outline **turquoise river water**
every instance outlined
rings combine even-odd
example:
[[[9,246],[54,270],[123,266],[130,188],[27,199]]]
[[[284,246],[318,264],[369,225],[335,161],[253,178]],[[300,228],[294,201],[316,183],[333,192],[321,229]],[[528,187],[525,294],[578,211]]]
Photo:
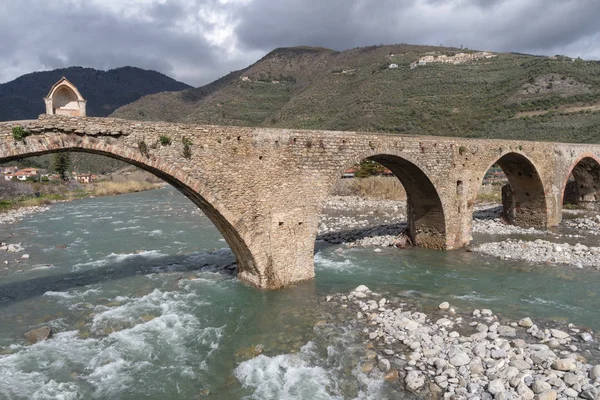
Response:
[[[230,272],[234,257],[216,229],[189,200],[170,187],[152,191],[54,204],[49,211],[32,215],[15,224],[2,226],[2,242],[22,243],[30,259],[19,259],[20,255],[3,254],[0,263],[0,399],[389,399],[385,382],[368,378],[360,372],[357,351],[364,346],[357,332],[316,328],[323,315],[322,305],[325,295],[349,290],[363,283],[376,292],[416,299],[426,308],[447,300],[460,309],[489,308],[506,316],[559,319],[600,329],[599,273],[571,268],[500,261],[464,251],[441,251],[385,249],[377,254],[371,249],[349,249],[317,243],[315,280],[284,291],[270,292],[256,290],[238,281]],[[56,334],[50,339],[30,346],[22,334],[41,325],[50,325]],[[259,356],[254,350],[258,344],[265,350]]]

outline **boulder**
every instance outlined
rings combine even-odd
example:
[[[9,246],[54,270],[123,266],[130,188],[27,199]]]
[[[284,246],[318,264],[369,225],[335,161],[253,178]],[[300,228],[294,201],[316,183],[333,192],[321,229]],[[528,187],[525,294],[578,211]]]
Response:
[[[518,325],[525,328],[529,328],[533,326],[533,324],[532,320],[528,317],[527,317],[520,320],[519,319]]]
[[[570,337],[571,336],[567,333],[563,331],[556,329],[550,329],[550,331],[553,337],[559,339],[565,339]]]
[[[490,381],[488,385],[487,390],[490,394],[495,395],[499,393],[505,392],[506,388],[505,389],[504,383],[502,379],[497,379]]]
[[[359,285],[354,291],[356,292],[360,292],[362,293],[370,291],[370,290],[367,286],[363,285]]]
[[[554,390],[550,390],[543,392],[536,395],[535,400],[556,400],[557,398],[557,392]]]
[[[516,332],[515,328],[508,326],[502,325],[498,327],[498,333],[500,336],[511,337],[516,337]]]
[[[595,381],[600,380],[600,365],[595,365],[590,371],[590,379],[595,380]]]
[[[410,390],[415,391],[419,389],[424,386],[425,382],[424,376],[419,372],[417,371],[412,371],[407,374],[407,375],[405,379],[406,387]]]
[[[47,326],[43,326],[38,328],[37,328],[27,332],[24,335],[27,340],[32,344],[45,340],[51,337],[53,332],[51,327]]]
[[[573,359],[558,359],[554,361],[551,368],[559,371],[572,371],[576,369],[576,365]]]
[[[470,359],[469,355],[458,347],[453,347],[448,353],[449,362],[450,362],[453,366],[458,367],[469,364],[470,360]]]
[[[541,380],[537,380],[532,384],[531,388],[533,392],[537,394],[542,393],[551,389],[551,385],[547,382]]]

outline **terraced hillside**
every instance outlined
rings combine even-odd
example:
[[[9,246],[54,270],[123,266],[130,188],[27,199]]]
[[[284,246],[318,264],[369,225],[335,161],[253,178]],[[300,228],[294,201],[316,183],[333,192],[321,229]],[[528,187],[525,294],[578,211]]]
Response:
[[[115,111],[111,116],[139,120],[161,120],[193,123],[392,132],[407,134],[507,138],[600,143],[600,63],[565,57],[545,57],[517,54],[499,54],[495,57],[458,64],[431,63],[411,69],[410,64],[427,55],[450,55],[470,51],[453,48],[405,45],[358,48],[340,52],[321,48],[301,47],[276,49],[254,64],[243,70],[234,72],[206,86],[174,93],[162,93],[144,97]],[[394,63],[399,68],[389,68]]]

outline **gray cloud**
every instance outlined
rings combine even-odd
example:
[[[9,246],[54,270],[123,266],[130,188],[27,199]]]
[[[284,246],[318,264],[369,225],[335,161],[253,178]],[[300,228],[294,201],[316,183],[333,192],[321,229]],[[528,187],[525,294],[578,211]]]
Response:
[[[368,45],[394,43],[439,44],[497,51],[514,51],[539,54],[563,54],[588,58],[600,58],[599,40],[600,36],[600,3],[596,0],[274,0],[141,0],[137,3],[132,0],[54,0],[48,3],[34,0],[2,1],[0,14],[0,83],[35,70],[77,65],[106,69],[128,65],[157,70],[193,85],[204,84],[235,69],[244,67],[275,47],[302,45],[322,46],[339,50]]]
[[[600,57],[599,53],[590,53],[581,42],[600,32],[600,2],[593,0],[408,0],[401,1],[382,0],[331,0],[327,2],[313,1],[307,4],[305,0],[286,0],[274,2],[269,0],[256,0],[239,10],[242,22],[238,25],[238,35],[243,44],[249,48],[259,47],[265,50],[287,43],[296,45],[308,43],[341,50],[363,45],[386,43],[442,44],[500,51],[515,51],[551,54],[555,51],[588,57]]]

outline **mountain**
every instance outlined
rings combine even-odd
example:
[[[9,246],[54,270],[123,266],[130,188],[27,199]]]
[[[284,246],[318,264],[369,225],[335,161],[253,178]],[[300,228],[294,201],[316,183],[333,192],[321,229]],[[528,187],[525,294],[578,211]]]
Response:
[[[0,85],[0,121],[27,119],[34,119],[46,111],[43,99],[48,93],[53,84],[57,82],[63,76],[70,80],[79,90],[87,101],[87,115],[92,116],[107,116],[119,107],[137,100],[143,96],[155,93],[169,91],[180,91],[191,87],[157,72],[133,67],[125,67],[104,71],[80,67],[71,67],[62,69],[26,74],[12,81]]]
[[[562,56],[546,57],[512,53],[497,53],[485,55],[466,49],[402,44],[357,48],[341,52],[322,48],[300,47],[276,49],[249,67],[233,72],[206,86],[177,92],[153,94],[119,108],[111,116],[136,120],[158,120],[190,123],[384,132],[409,134],[586,142],[600,143],[600,63]]]

